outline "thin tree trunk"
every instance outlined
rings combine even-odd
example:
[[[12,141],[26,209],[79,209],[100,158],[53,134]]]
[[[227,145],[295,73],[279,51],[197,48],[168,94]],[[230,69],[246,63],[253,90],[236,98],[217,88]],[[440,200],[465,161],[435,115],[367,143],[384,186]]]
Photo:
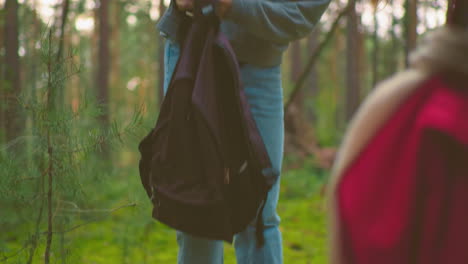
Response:
[[[164,65],[164,38],[160,35],[158,45],[159,43],[158,58],[158,98],[159,102],[158,102],[161,107],[164,95]],[[164,2],[164,0],[160,0],[159,5],[159,9],[160,17],[163,15],[166,9]]]
[[[53,162],[54,162],[53,149],[50,132],[50,127],[47,127],[47,140],[48,166],[47,170],[48,186],[47,199],[48,219],[47,221],[48,225],[47,232],[46,245],[44,257],[44,263],[49,264],[50,260],[51,248],[53,236],[53,215],[52,208],[53,186],[53,175],[54,171]],[[48,90],[47,97],[47,105],[48,113],[52,112],[54,108],[54,88],[52,82],[52,76],[53,72],[52,65],[52,38],[52,33],[53,32],[49,31],[48,42],[48,62],[47,66],[48,80],[47,86]]]
[[[447,22],[447,23],[459,26],[459,27],[466,28],[468,27],[468,16],[466,15],[468,12],[468,2],[465,0],[459,0],[457,1],[456,2],[456,8],[454,8],[455,1],[450,1],[449,3],[449,7],[447,17],[448,17]]]
[[[31,264],[33,263],[33,259],[38,245],[38,243],[40,236],[40,228],[42,220],[43,212],[44,211],[45,199],[44,200],[43,196],[45,193],[45,174],[41,174],[40,178],[38,180],[38,196],[42,198],[38,199],[40,200],[39,210],[38,215],[36,219],[35,226],[35,232],[32,238],[31,245],[29,252],[29,255],[27,264]]]
[[[396,27],[398,24],[398,20],[394,13],[394,11],[392,11],[392,26],[390,27],[391,41],[391,60],[389,72],[391,74],[397,71],[399,62],[400,53],[398,49],[399,43],[398,38],[396,34]],[[392,9],[395,7],[395,0],[391,0]]]
[[[319,92],[318,81],[318,77],[317,68],[315,64],[311,69],[309,74],[308,81],[308,85],[310,93],[311,96],[315,96]],[[321,32],[319,28],[316,28],[309,36],[307,40],[307,54],[317,49],[319,43],[318,40],[320,33]]]
[[[106,126],[109,120],[108,117],[108,92],[109,77],[110,61],[109,39],[110,27],[108,19],[109,5],[109,0],[100,0],[99,3],[100,3],[98,13],[99,24],[98,25],[99,34],[98,51],[98,68],[96,78],[96,85],[98,93],[98,99],[99,103],[103,104],[104,110],[101,121],[103,121]]]
[[[58,64],[62,63],[63,53],[64,53],[66,24],[67,24],[69,9],[70,4],[70,0],[63,0],[62,5],[60,21],[60,29],[59,36],[58,51],[56,55],[56,60]],[[58,87],[57,94],[57,98],[55,98],[54,97],[56,106],[60,108],[65,104],[65,85]]]
[[[335,113],[335,124],[336,128],[342,130],[346,127],[345,114],[345,100],[346,102],[345,93],[347,88],[345,85],[345,77],[343,73],[343,69],[340,63],[342,59],[346,54],[346,43],[345,28],[341,28],[340,34],[336,34],[336,37],[330,57],[329,68],[330,75],[330,79],[333,80],[333,85],[336,92],[334,94],[335,104],[337,109]]]
[[[287,111],[298,95],[304,84],[310,71],[314,65],[319,56],[325,47],[333,37],[333,34],[338,26],[341,19],[343,17],[348,13],[350,6],[349,3],[338,15],[333,23],[329,32],[325,36],[322,42],[318,45],[316,50],[311,54],[305,67],[292,90],[291,94],[284,106],[284,112],[287,113]]]
[[[37,65],[38,57],[37,55],[36,42],[39,38],[40,33],[39,22],[37,12],[37,0],[33,0],[31,8],[32,10],[32,32],[30,41],[29,45],[30,61],[30,78],[29,82],[31,86],[30,87],[30,97],[32,102],[36,102],[37,98],[36,93]],[[45,175],[46,174],[42,173],[37,181],[37,194],[40,198],[38,202],[39,202],[39,211],[35,223],[35,229],[34,234],[32,238],[27,264],[32,264],[38,245],[39,240],[41,235],[41,225],[44,212],[45,201],[44,197],[45,191]],[[39,167],[41,171],[44,171],[44,165],[41,159],[38,154],[32,154],[32,162],[36,162]],[[31,119],[32,127],[36,127],[36,121],[34,117]]]
[[[405,55],[405,62],[407,67],[409,64],[409,56],[411,52],[415,49],[417,40],[417,27],[418,23],[417,8],[417,0],[406,0],[405,5],[405,32],[406,36]]]
[[[296,82],[300,75],[302,66],[301,63],[301,53],[302,53],[300,40],[298,40],[291,43],[290,48],[290,77],[291,82]]]
[[[374,7],[374,13],[373,11],[374,19],[374,23],[373,42],[372,63],[372,87],[375,87],[379,79],[378,67],[379,59],[379,36],[378,38],[379,22],[377,16],[377,4],[375,4]]]
[[[112,29],[110,33],[110,52],[112,60],[112,65],[109,66],[110,82],[110,87],[114,87],[119,89],[122,87],[121,74],[120,44],[120,24],[122,20],[122,11],[121,7],[122,3],[119,1],[111,1],[110,11],[111,17],[111,27]],[[125,100],[125,93],[117,93],[113,99],[117,102],[121,102],[121,100]],[[114,113],[114,109],[110,109],[111,107],[109,104],[109,110]]]
[[[30,97],[33,102],[37,101],[36,100],[37,70],[37,66],[39,58],[38,59],[37,53],[36,42],[40,37],[40,22],[38,18],[37,11],[37,0],[33,0],[32,5],[32,24],[33,22],[32,31],[32,35],[29,48],[30,55],[31,59],[30,68],[30,80],[29,82],[31,86],[30,89]],[[32,121],[34,126],[34,118]]]
[[[5,119],[4,115],[6,102],[5,93],[5,78],[4,74],[5,70],[5,60],[4,55],[0,55],[0,143],[3,143],[5,139],[4,137],[6,133],[6,128],[4,124],[5,124]],[[5,42],[4,38],[5,34],[4,30],[6,26],[1,26],[6,24],[5,21],[5,14],[6,9],[0,11],[0,50],[4,49]]]
[[[350,0],[351,8],[349,11],[347,21],[347,35],[346,37],[347,41],[346,64],[346,79],[347,83],[346,98],[346,120],[349,121],[354,114],[357,108],[359,103],[360,91],[360,76],[359,71],[360,65],[358,59],[359,56],[355,56],[358,54],[358,39],[359,35],[358,26],[358,18],[355,6],[356,0]]]
[[[7,142],[14,139],[23,132],[24,124],[24,120],[20,112],[19,105],[17,101],[21,92],[20,73],[20,63],[18,51],[19,47],[18,4],[18,0],[7,0],[5,3],[5,40],[5,65],[7,65],[5,72],[5,81],[1,92],[3,96],[2,109],[4,120],[4,125]]]
[[[65,39],[65,33],[68,16],[70,3],[70,0],[63,0],[62,7],[61,19],[60,30],[60,36],[58,50],[57,57],[57,61],[60,61],[63,56],[64,45]]]
[[[309,76],[307,82],[306,97],[314,98],[318,94],[319,90],[318,83],[318,77],[317,68],[315,64],[310,71]],[[317,27],[309,36],[307,40],[307,45],[306,54],[308,54],[316,49],[318,45],[318,38],[320,35],[320,31]],[[316,122],[316,115],[315,106],[307,109],[306,114],[309,121]]]
[[[109,84],[110,62],[110,53],[109,44],[110,28],[108,15],[109,13],[109,0],[98,0],[99,6],[98,15],[99,23],[98,28],[99,32],[98,55],[98,68],[96,74],[96,85],[98,102],[101,106],[103,112],[100,117],[100,122],[104,129],[109,128]],[[108,158],[109,150],[104,142],[101,147],[101,148],[105,157]]]
[[[285,116],[285,129],[288,135],[293,138],[297,141],[298,137],[304,136],[304,133],[300,134],[301,132],[301,127],[304,122],[304,107],[303,100],[304,94],[302,90],[300,90],[296,98],[292,103],[294,106],[290,108],[290,112],[287,112]],[[301,67],[301,44],[299,40],[298,40],[291,43],[289,52],[288,53],[289,57],[290,75],[290,79],[291,83],[296,82],[300,75]]]
[[[57,65],[61,65],[63,63],[65,45],[66,33],[66,28],[70,6],[70,0],[63,0],[62,5],[60,29],[60,35],[57,54],[56,59]],[[65,83],[59,87],[58,95],[55,101],[58,107],[62,107],[66,104],[65,101],[66,90],[67,85]],[[65,237],[65,233],[60,233],[59,236],[60,254],[61,252],[62,263],[66,263]],[[49,177],[49,186],[48,201],[50,205],[48,210],[51,210],[52,206],[52,176],[52,172],[50,172]],[[50,214],[48,223],[51,228],[53,222]],[[50,151],[49,158],[53,158],[52,157],[53,150],[51,146],[49,147]],[[53,161],[49,161],[52,166]],[[47,140],[50,142],[50,139]]]
[[[302,68],[302,64],[301,57],[302,49],[300,40],[297,40],[292,43],[291,42],[289,56],[290,54],[290,77],[291,83],[293,83],[297,82],[297,81],[300,76]],[[304,102],[303,104],[304,93],[300,90],[299,93],[293,103],[294,103],[297,109],[301,114],[301,116],[303,112],[303,108]]]
[[[53,186],[53,172],[54,174],[53,167],[53,147],[52,147],[50,131],[47,132],[48,155],[49,161],[48,174],[47,172],[48,178],[48,190],[47,195],[48,217],[48,221],[47,236],[45,253],[44,257],[45,261],[45,264],[49,264],[53,234],[53,215],[52,208]]]
[[[36,91],[37,83],[38,61],[39,61],[36,43],[40,38],[40,21],[38,20],[37,9],[37,0],[33,0],[31,5],[32,13],[31,21],[32,27],[28,43],[29,63],[29,71],[28,82],[30,86],[28,89],[30,100],[33,102],[37,102],[37,96]],[[38,212],[37,217],[35,220],[34,233],[31,238],[31,244],[29,250],[27,264],[32,264],[38,247],[41,236],[41,226],[43,219],[45,205],[46,201],[44,198],[45,193],[46,173],[41,173],[40,177],[37,180],[37,186],[36,195],[40,199],[36,199],[38,203]],[[44,160],[41,155],[35,152],[32,152],[30,161],[32,166],[37,166],[40,171],[46,171],[45,168]],[[36,123],[37,121],[34,115],[31,119],[31,127],[36,128]],[[34,148],[34,142],[30,147]]]

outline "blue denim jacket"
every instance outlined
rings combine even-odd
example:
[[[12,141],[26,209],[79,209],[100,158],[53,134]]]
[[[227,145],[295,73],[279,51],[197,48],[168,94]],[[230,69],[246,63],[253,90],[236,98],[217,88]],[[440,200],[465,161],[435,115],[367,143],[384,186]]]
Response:
[[[258,66],[270,67],[280,64],[282,55],[291,41],[304,37],[308,34],[319,20],[331,0],[233,0],[232,7],[221,24],[221,30],[229,39],[239,61]],[[175,41],[179,26],[182,18],[185,14],[176,9],[172,1],[170,6],[163,16],[158,24],[158,28],[163,35]]]

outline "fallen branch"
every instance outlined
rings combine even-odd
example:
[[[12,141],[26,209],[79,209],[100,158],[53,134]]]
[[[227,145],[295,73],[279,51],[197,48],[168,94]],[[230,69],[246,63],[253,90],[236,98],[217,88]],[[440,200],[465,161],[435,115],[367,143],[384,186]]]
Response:
[[[284,108],[284,112],[287,113],[291,105],[295,100],[299,92],[307,78],[311,70],[319,56],[321,55],[322,51],[331,39],[343,16],[347,14],[351,7],[349,3],[339,14],[336,18],[332,25],[331,29],[329,31],[326,35],[324,39],[318,46],[310,57],[308,62],[306,66],[295,85],[291,94]]]

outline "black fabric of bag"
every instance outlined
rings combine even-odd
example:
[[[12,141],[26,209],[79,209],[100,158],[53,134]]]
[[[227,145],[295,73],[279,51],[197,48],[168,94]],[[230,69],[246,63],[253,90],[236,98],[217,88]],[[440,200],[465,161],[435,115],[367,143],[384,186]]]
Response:
[[[269,190],[276,181],[279,173],[273,170],[267,152],[253,118],[241,86],[239,70],[235,55],[227,40],[219,31],[219,22],[214,16],[204,14],[209,7],[209,3],[200,7],[194,17],[189,20],[181,48],[181,54],[162,105],[155,128],[138,144],[141,155],[139,166],[142,183],[153,204],[153,218],[173,228],[200,237],[231,242],[234,234],[242,231],[256,219],[258,245],[263,245],[263,229],[261,213]]]

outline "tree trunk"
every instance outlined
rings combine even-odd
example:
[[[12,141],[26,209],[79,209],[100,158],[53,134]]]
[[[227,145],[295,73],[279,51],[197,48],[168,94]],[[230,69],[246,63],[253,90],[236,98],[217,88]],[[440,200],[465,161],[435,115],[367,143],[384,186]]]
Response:
[[[319,91],[318,82],[318,77],[317,68],[315,64],[310,71],[308,79],[308,85],[311,97],[316,96]],[[309,54],[316,50],[319,44],[318,40],[321,32],[319,28],[316,28],[309,36],[307,40],[307,54]]]
[[[409,56],[416,46],[417,40],[417,27],[418,23],[417,8],[417,0],[406,0],[405,5],[405,33],[406,37],[405,54],[405,62],[407,67],[409,64]]]
[[[20,62],[18,53],[19,45],[18,8],[18,0],[7,0],[5,3],[5,39],[5,65],[7,65],[5,72],[5,80],[2,85],[2,101],[1,105],[3,114],[5,134],[6,141],[11,141],[21,134],[24,128],[24,120],[19,108],[18,97],[21,93],[20,72]]]
[[[329,31],[325,36],[318,46],[316,50],[312,53],[307,62],[302,73],[301,74],[293,88],[291,94],[287,100],[284,107],[286,113],[288,109],[292,104],[295,100],[300,90],[305,82],[310,71],[323,50],[333,37],[335,31],[338,27],[341,18],[345,16],[348,12],[350,8],[349,3],[338,15],[332,25]]]
[[[110,65],[109,73],[110,77],[110,87],[119,89],[123,88],[121,77],[121,73],[120,40],[121,33],[120,32],[120,24],[122,20],[122,3],[119,1],[112,1],[111,12],[112,16],[111,19],[112,23],[111,25],[112,29],[110,35],[111,42],[110,43],[110,50],[112,61],[112,65]],[[117,93],[113,100],[120,102],[125,99],[126,93]],[[110,111],[114,112],[115,108]]]
[[[57,62],[59,65],[62,63],[63,55],[65,47],[65,38],[66,34],[65,34],[70,4],[70,0],[63,0],[62,5],[60,21],[60,27],[58,49],[56,57]],[[55,101],[56,106],[60,108],[64,106],[65,104],[65,85],[58,87],[59,89],[57,92],[57,97]]]
[[[99,0],[98,3],[98,37],[98,67],[95,80],[96,80],[97,98],[102,110],[100,118],[101,124],[105,130],[109,127],[109,83],[110,61],[110,53],[109,44],[110,28],[108,15],[109,13],[109,0]],[[103,142],[102,149],[105,156],[107,156],[109,151]]]
[[[33,102],[36,101],[36,96],[38,68],[38,63],[39,59],[37,50],[36,46],[36,42],[40,37],[40,21],[38,17],[37,8],[37,0],[32,0],[32,23],[33,23],[31,36],[30,37],[29,45],[30,61],[29,65],[30,71],[30,75],[28,79],[31,86],[29,89],[30,97]],[[34,119],[31,121],[34,122]],[[34,123],[33,126],[34,128]]]
[[[161,35],[159,38],[158,46],[159,44],[158,57],[158,102],[161,107],[164,96],[164,45],[164,39]],[[164,2],[164,0],[160,0],[159,5],[159,9],[160,16],[161,18],[166,9]]]
[[[375,87],[379,79],[378,67],[379,59],[379,36],[378,38],[379,22],[377,16],[377,8],[379,7],[375,3],[373,12],[374,18],[374,23],[373,42],[372,63],[372,82],[370,86]]]
[[[347,44],[346,55],[346,83],[347,83],[345,111],[346,113],[346,121],[350,120],[354,114],[359,104],[360,90],[360,69],[359,56],[355,55],[359,53],[359,40],[358,17],[355,6],[356,0],[350,0],[350,3],[352,6],[349,11],[347,19],[347,33],[346,40]]]
[[[65,40],[65,33],[67,20],[69,11],[70,1],[71,0],[63,0],[62,6],[60,30],[60,35],[58,51],[57,56],[57,60],[60,61],[63,55],[64,46]]]
[[[48,167],[44,177],[47,176],[47,185],[48,189],[47,194],[47,225],[46,246],[44,254],[44,263],[49,264],[51,255],[53,234],[53,206],[52,202],[53,194],[53,176],[55,172],[54,169],[54,146],[51,139],[51,127],[47,125],[46,129],[48,162]],[[50,30],[48,34],[48,39],[47,78],[47,111],[49,115],[52,114],[54,107],[54,94],[53,90],[57,87],[53,87],[54,85],[52,81],[53,68],[52,37],[52,30]]]
[[[6,129],[5,125],[4,114],[5,109],[4,108],[6,104],[5,99],[5,85],[4,81],[5,61],[4,55],[0,54],[0,143],[3,143],[5,139],[4,137],[6,132],[5,129]],[[0,11],[0,50],[3,50],[4,48],[5,41],[4,40],[5,35],[4,31],[6,22],[5,17],[5,9],[4,9]]]
[[[301,127],[304,122],[304,115],[303,100],[304,94],[302,90],[297,92],[298,93],[289,110],[285,115],[285,129],[290,138],[296,139],[302,136],[301,131]],[[300,41],[298,40],[291,43],[288,54],[289,55],[290,77],[290,81],[292,84],[296,83],[301,73],[301,48]]]
[[[389,71],[388,70],[387,75],[393,74],[394,73],[398,70],[399,58],[400,58],[399,43],[398,38],[396,34],[396,27],[398,24],[398,20],[393,10],[395,6],[395,0],[391,0],[392,10],[392,25],[389,30],[390,30],[391,38],[391,55]]]
[[[292,83],[296,82],[301,72],[301,56],[302,58],[301,51],[301,44],[300,39],[296,41],[292,42],[290,46],[290,67],[291,65],[290,72],[290,79]]]
[[[459,26],[459,27],[466,28],[468,27],[468,16],[466,15],[468,11],[468,2],[465,0],[460,0],[456,1],[450,1],[449,3],[451,8],[449,8],[447,16],[448,17],[447,22],[447,23]],[[456,3],[456,6],[452,5]]]
[[[302,69],[302,63],[301,59],[302,55],[301,44],[300,40],[295,40],[297,41],[292,42],[290,46],[290,53],[289,51],[290,59],[290,79],[291,83],[296,83],[300,76]],[[301,113],[303,113],[303,107],[304,103],[303,102],[304,94],[302,90],[301,90],[297,96],[295,101],[293,102]]]

